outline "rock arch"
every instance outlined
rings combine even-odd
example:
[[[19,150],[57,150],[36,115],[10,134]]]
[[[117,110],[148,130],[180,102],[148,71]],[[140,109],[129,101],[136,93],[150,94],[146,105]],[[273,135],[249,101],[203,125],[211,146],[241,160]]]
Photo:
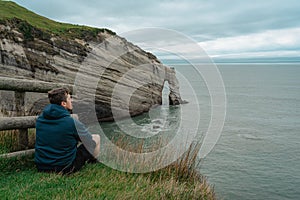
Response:
[[[169,97],[169,105],[177,105],[187,103],[187,101],[182,100],[182,99],[180,95],[179,86],[179,82],[177,78],[176,77],[176,72],[174,67],[169,67],[171,68],[166,67],[165,70],[165,75],[164,86],[166,82],[167,82],[169,86],[169,92],[170,90]]]

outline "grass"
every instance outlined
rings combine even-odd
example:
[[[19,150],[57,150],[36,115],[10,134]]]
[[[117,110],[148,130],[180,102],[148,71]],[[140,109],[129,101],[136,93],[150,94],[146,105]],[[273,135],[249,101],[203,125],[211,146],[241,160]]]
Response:
[[[204,177],[197,171],[198,165],[197,155],[201,144],[196,144],[191,146],[188,150],[179,160],[164,168],[153,172],[145,173],[127,173],[118,171],[99,163],[97,164],[86,164],[81,171],[67,176],[51,173],[39,173],[35,166],[33,156],[29,156],[16,158],[0,158],[0,197],[3,199],[143,199],[216,199],[213,188],[208,183]],[[8,131],[0,133],[0,137],[5,143],[0,144],[3,153],[7,152],[17,141],[15,131]],[[119,147],[124,148],[135,149],[135,152],[143,152],[143,145],[133,145],[121,137],[115,141]],[[29,129],[29,135],[32,139],[35,135],[35,129]],[[125,162],[129,162],[127,158],[118,158]],[[8,144],[5,149],[3,144]]]
[[[79,38],[81,39],[87,37],[96,37],[97,33],[105,31],[115,36],[115,33],[110,30],[106,29],[102,29],[91,27],[80,25],[76,25],[65,23],[57,22],[36,14],[24,8],[13,2],[9,1],[4,1],[0,0],[0,20],[5,21],[15,19],[19,19],[31,25],[29,27],[26,23],[26,30],[31,29],[31,26],[43,31],[63,37],[75,38]],[[24,23],[23,28],[24,30]]]
[[[19,146],[19,131],[17,130],[7,130],[3,131],[0,131],[0,154],[3,153],[12,152],[25,149],[24,148],[24,147]],[[31,128],[33,129],[28,129],[28,148],[34,148],[35,138],[35,128]]]
[[[0,158],[0,197],[3,199],[143,199],[215,199],[214,191],[203,176],[197,171],[198,165],[197,155],[201,144],[191,145],[189,149],[179,160],[164,168],[154,172],[144,173],[127,173],[118,171],[99,163],[97,164],[88,164],[84,166],[82,170],[72,175],[64,176],[59,174],[39,173],[35,166],[33,156],[29,156],[17,158]],[[7,145],[6,149],[2,148],[2,153],[8,150],[10,145],[12,146],[17,141],[15,131],[6,131],[7,135],[0,133],[0,140],[6,141]],[[135,149],[135,152],[143,152],[143,145],[135,145],[121,137],[115,141],[119,147],[124,148]],[[29,129],[29,136],[33,138],[35,135],[35,129]],[[128,163],[128,158],[119,158],[123,161]],[[5,147],[2,143],[0,147]]]
[[[65,176],[59,174],[49,173],[38,173],[34,164],[33,156],[22,157],[20,158],[0,159],[0,192],[0,196],[4,199],[215,199],[214,191],[206,181],[207,180],[192,168],[194,157],[191,157],[193,151],[190,150],[181,160],[163,169],[154,172],[142,174],[127,173],[118,171],[110,168],[102,164],[88,164],[84,166],[82,170],[71,175]]]

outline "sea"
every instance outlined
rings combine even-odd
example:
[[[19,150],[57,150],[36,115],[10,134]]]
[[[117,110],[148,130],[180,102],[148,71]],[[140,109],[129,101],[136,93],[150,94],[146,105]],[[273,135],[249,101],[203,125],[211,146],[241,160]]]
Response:
[[[117,126],[127,126],[126,130],[136,132],[136,137],[143,133],[150,139],[153,135],[188,132],[192,135],[197,132],[195,136],[202,143],[210,126],[210,121],[219,113],[213,114],[213,92],[208,84],[218,87],[217,92],[225,92],[225,101],[220,103],[225,105],[224,110],[220,109],[220,115],[216,118],[222,127],[212,149],[201,161],[198,169],[213,186],[218,199],[239,200],[276,200],[289,199],[293,200],[300,199],[300,63],[219,63],[215,64],[216,72],[215,79],[207,79],[193,66],[185,64],[173,64],[179,78],[180,88],[182,98],[190,103],[179,106],[168,106],[168,88],[166,84],[163,94],[163,105],[155,108],[147,114],[136,117],[129,121],[124,120],[118,124],[114,123],[103,123],[102,128],[107,132],[113,132],[120,131]],[[214,85],[212,80],[220,79],[223,84],[220,91],[220,85]],[[169,136],[170,140],[175,138]]]
[[[300,199],[300,64],[274,64],[217,64],[225,85],[227,100],[227,109],[225,122],[221,136],[213,150],[205,159],[200,169],[203,174],[207,176],[210,183],[214,184],[217,196],[221,199],[263,199],[265,200]]]

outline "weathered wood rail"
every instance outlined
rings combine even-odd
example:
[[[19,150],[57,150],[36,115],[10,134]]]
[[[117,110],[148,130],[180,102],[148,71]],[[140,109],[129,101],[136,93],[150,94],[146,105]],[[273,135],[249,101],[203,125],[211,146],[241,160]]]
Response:
[[[67,87],[73,93],[74,93],[74,89],[73,85],[60,83],[47,82],[43,81],[34,80],[20,79],[4,77],[0,77],[0,90],[7,90],[21,92],[31,92],[46,93],[50,90],[54,88],[63,87]]]
[[[37,116],[22,116],[20,117],[1,117],[0,120],[0,131],[7,130],[19,129],[23,129],[34,128]]]
[[[69,84],[57,83],[33,80],[20,79],[4,77],[0,77],[0,90],[14,91],[15,95],[16,112],[16,116],[12,117],[0,117],[0,131],[6,130],[10,130],[19,129],[19,146],[23,149],[28,149],[28,128],[34,128],[37,116],[25,116],[25,93],[28,92],[46,93],[53,88],[64,87],[68,88],[74,95],[75,91],[74,86]]]

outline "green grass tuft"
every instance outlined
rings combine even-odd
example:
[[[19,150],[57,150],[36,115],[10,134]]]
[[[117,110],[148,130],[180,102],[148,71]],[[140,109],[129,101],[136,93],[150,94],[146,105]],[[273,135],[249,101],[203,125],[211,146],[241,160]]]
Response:
[[[22,150],[24,150],[24,147],[19,145],[19,137],[20,135],[19,130],[6,130],[4,131],[0,131],[0,154],[12,152]],[[35,128],[32,128],[28,129],[28,148],[34,148],[35,140]]]
[[[42,16],[36,14],[24,8],[13,2],[9,1],[4,1],[0,0],[0,24],[4,24],[8,21],[23,21],[21,26],[21,30],[25,31],[26,35],[25,34],[26,39],[32,39],[31,31],[32,33],[32,27],[34,27],[50,34],[54,34],[63,37],[85,39],[91,39],[96,37],[99,32],[106,32],[114,36],[116,33],[108,29],[103,28],[103,29],[92,27],[85,26],[81,25],[76,25],[65,23],[57,22]]]

